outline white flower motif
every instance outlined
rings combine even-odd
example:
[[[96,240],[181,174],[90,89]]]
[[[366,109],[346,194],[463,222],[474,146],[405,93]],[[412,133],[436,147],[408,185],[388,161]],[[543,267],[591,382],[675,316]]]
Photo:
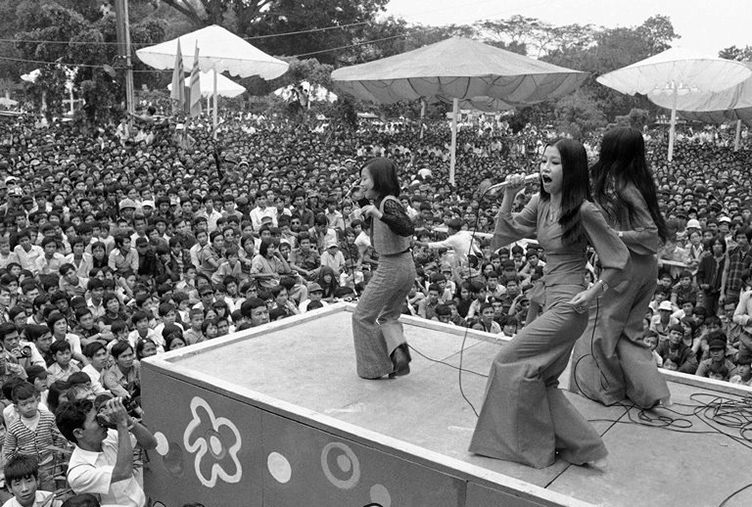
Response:
[[[229,483],[236,483],[240,481],[242,476],[242,468],[237,455],[242,443],[240,434],[234,423],[225,417],[216,417],[210,405],[203,398],[195,397],[191,400],[190,407],[193,416],[184,433],[184,444],[188,453],[196,453],[194,462],[196,474],[202,484],[206,487],[213,488],[219,479]],[[208,454],[216,461],[211,464],[210,478],[205,477],[201,469],[202,460]],[[228,454],[234,465],[234,470],[230,474],[223,468],[221,463]],[[232,442],[225,442],[226,434],[221,431],[224,426],[235,436]],[[207,425],[198,412],[199,408],[203,409],[209,420]]]

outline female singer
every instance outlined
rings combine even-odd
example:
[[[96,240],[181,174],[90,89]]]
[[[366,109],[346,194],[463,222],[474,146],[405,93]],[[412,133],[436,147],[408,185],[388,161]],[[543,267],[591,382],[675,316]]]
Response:
[[[606,223],[598,208],[588,200],[590,195],[586,152],[580,143],[565,139],[546,146],[540,166],[541,189],[518,215],[511,213],[514,198],[522,185],[523,175],[510,175],[494,232],[494,245],[508,244],[522,238],[535,236],[545,250],[547,263],[544,269],[544,313],[523,329],[508,343],[504,345],[492,364],[486,389],[486,396],[470,446],[470,452],[540,468],[552,465],[558,452],[560,457],[574,464],[589,464],[598,468],[604,467],[607,451],[598,433],[576,410],[558,388],[558,377],[566,367],[572,347],[587,325],[587,310],[591,302],[619,280],[630,259],[628,250]],[[586,289],[586,247],[589,241],[603,260],[601,279]]]
[[[404,302],[417,275],[410,248],[415,227],[398,199],[400,192],[396,165],[386,158],[373,158],[362,167],[360,185],[365,197],[372,202],[362,207],[363,216],[372,222],[370,226],[372,246],[379,255],[378,267],[365,289],[352,316],[352,325],[356,356],[357,372],[360,377],[368,379],[377,379],[387,375],[391,377],[409,374],[410,355],[399,319]]]
[[[569,387],[573,391],[609,406],[627,398],[641,408],[651,408],[661,400],[668,404],[670,395],[666,382],[660,374],[650,351],[643,341],[643,321],[657,284],[658,268],[656,254],[662,241],[668,237],[668,231],[658,206],[654,180],[645,158],[644,141],[639,131],[633,128],[620,127],[608,131],[602,139],[599,160],[591,169],[595,202],[603,211],[608,222],[629,249],[631,258],[628,281],[614,287],[591,308],[588,328],[575,345]]]

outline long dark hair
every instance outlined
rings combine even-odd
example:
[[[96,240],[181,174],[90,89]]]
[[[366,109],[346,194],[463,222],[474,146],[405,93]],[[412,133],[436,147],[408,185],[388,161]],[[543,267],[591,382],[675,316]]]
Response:
[[[583,202],[591,199],[588,172],[587,154],[583,145],[577,141],[569,139],[561,139],[546,145],[555,147],[560,153],[563,174],[562,185],[561,215],[558,222],[562,227],[563,232],[562,239],[564,244],[570,245],[582,240],[585,236],[580,219],[580,208]],[[541,199],[548,201],[550,196],[541,185],[540,194]]]
[[[606,132],[602,139],[599,160],[591,169],[594,197],[613,221],[622,210],[626,210],[630,218],[634,217],[636,210],[627,200],[621,198],[620,193],[627,183],[632,183],[641,193],[647,204],[649,212],[658,230],[660,238],[665,242],[669,235],[668,228],[658,205],[656,188],[653,176],[645,157],[644,139],[638,130],[630,127],[617,127]]]
[[[388,195],[399,197],[400,193],[400,188],[398,178],[398,169],[396,164],[387,158],[378,157],[367,161],[361,169],[362,170],[367,168],[371,176],[373,183],[373,190],[378,194],[380,199]]]

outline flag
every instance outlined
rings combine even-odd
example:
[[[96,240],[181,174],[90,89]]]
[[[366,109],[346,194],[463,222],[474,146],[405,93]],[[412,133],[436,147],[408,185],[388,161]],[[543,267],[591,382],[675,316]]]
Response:
[[[198,116],[202,113],[201,98],[200,79],[199,60],[199,48],[196,40],[194,60],[190,76],[190,116],[193,117]]]
[[[183,111],[185,102],[184,77],[184,73],[182,55],[180,45],[180,41],[178,38],[176,57],[172,80],[171,98],[173,106],[173,114]]]

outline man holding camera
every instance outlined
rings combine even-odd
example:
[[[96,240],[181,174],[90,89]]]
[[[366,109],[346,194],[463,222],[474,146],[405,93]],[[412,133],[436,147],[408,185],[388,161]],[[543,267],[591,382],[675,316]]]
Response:
[[[100,503],[134,507],[142,507],[147,503],[142,485],[134,471],[133,462],[133,446],[137,443],[147,450],[156,448],[157,443],[155,437],[142,425],[130,417],[120,398],[115,398],[107,401],[97,410],[91,400],[86,399],[63,403],[56,412],[56,422],[60,431],[67,439],[76,445],[70,459],[67,472],[68,483],[76,494],[89,493],[100,495]]]
[[[3,383],[11,378],[15,377],[26,379],[27,377],[25,369],[35,364],[38,364],[46,369],[46,363],[33,344],[21,340],[17,326],[11,322],[0,323],[0,340],[3,346],[0,352],[0,381]]]

